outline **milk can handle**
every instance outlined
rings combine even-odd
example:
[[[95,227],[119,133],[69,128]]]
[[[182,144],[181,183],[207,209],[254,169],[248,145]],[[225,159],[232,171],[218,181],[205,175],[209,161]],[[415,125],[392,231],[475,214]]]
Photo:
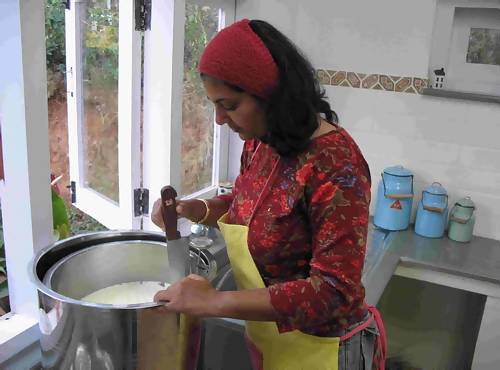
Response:
[[[457,203],[455,203],[450,212],[450,221],[453,221],[461,224],[465,224],[469,222],[471,219],[473,215],[473,211],[471,214],[467,219],[460,218],[456,217],[453,215],[454,211],[459,204]],[[460,207],[469,208],[475,208],[473,207],[466,207],[462,206]]]
[[[384,172],[381,173],[381,174],[384,190],[384,196],[385,198],[396,199],[409,199],[414,197],[413,184],[413,175],[404,175],[406,176],[390,174],[390,176],[401,177],[411,177],[411,194],[387,194],[384,176]]]
[[[423,209],[427,210],[428,211],[439,213],[443,213],[444,211],[448,206],[448,195],[446,194],[440,194],[440,196],[442,196],[446,197],[446,204],[445,208],[433,207],[425,205],[423,201],[424,199],[424,193],[426,193],[431,194],[427,191],[425,190],[423,191],[422,192],[422,197],[421,201]],[[434,184],[437,182],[433,183]]]

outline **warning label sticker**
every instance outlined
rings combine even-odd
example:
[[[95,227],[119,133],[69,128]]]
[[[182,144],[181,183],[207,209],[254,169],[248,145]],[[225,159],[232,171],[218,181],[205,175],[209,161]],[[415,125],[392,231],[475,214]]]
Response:
[[[391,209],[402,210],[402,206],[400,200],[396,200],[390,207]]]

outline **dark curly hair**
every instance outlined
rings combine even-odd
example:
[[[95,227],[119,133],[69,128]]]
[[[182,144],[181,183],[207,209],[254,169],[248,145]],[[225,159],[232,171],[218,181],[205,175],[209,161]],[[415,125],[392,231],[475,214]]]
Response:
[[[251,20],[249,24],[252,29],[264,43],[270,52],[279,70],[279,83],[277,88],[268,99],[264,100],[258,98],[264,108],[266,115],[267,134],[261,140],[271,146],[282,156],[289,157],[294,156],[305,150],[309,143],[311,136],[318,127],[319,123],[317,118],[318,114],[322,114],[326,120],[332,123],[338,123],[337,114],[333,111],[325,97],[325,91],[320,86],[315,70],[307,59],[295,45],[283,34],[267,22],[260,20]]]

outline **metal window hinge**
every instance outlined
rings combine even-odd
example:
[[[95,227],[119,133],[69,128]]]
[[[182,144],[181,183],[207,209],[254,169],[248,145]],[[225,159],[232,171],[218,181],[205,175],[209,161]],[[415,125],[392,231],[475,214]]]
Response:
[[[65,186],[70,190],[71,202],[72,203],[76,203],[76,182],[71,180],[70,185]]]
[[[145,31],[151,29],[151,0],[135,0],[135,31]]]
[[[134,214],[136,217],[144,215],[147,215],[149,212],[149,190],[144,188],[137,188],[139,189],[134,189]]]

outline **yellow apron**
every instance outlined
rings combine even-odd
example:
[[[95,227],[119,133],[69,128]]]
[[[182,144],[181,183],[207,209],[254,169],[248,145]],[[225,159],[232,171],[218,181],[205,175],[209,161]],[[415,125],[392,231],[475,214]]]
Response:
[[[338,360],[339,338],[312,336],[296,330],[281,334],[279,333],[275,322],[268,322],[246,321],[246,331],[247,335],[253,343],[259,349],[263,356],[263,370],[338,370]],[[248,226],[225,224],[226,214],[218,222],[221,231],[226,243],[229,257],[236,282],[239,290],[266,288],[250,253],[247,242]]]

